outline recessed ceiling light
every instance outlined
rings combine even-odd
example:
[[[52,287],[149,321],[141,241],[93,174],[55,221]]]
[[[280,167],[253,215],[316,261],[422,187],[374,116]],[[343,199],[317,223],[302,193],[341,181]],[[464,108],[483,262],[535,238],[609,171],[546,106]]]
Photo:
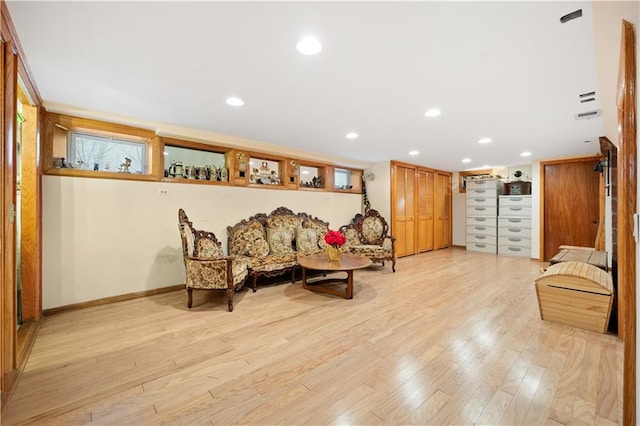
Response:
[[[465,158],[461,161],[464,163],[468,163],[471,162],[471,159],[469,158]]]
[[[359,137],[358,133],[352,132],[348,133],[347,133],[345,137],[349,139],[355,139]]]
[[[520,153],[521,158],[522,157],[528,157],[532,155],[532,153],[527,151]]]
[[[441,111],[437,109],[433,108],[435,109],[430,109],[426,111],[424,115],[427,117],[431,118],[439,116],[441,113]]]
[[[231,106],[236,106],[236,107],[244,105],[244,101],[242,99],[235,97],[230,97],[226,99],[226,103]]]
[[[307,36],[302,39],[297,43],[296,47],[299,52],[306,55],[315,55],[319,53],[322,49],[322,45],[318,40],[311,36]]]
[[[413,150],[409,152],[409,155],[413,156],[417,156],[419,153],[419,151],[415,150]]]
[[[485,138],[487,137],[483,138],[482,137],[479,141],[478,139],[478,143],[482,144],[486,144],[491,142],[493,141],[489,138]]]

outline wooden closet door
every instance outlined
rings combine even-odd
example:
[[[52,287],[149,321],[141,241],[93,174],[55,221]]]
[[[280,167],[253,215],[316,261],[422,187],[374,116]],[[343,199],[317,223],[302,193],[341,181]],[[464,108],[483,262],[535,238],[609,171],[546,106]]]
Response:
[[[408,167],[398,164],[393,164],[392,169],[393,176],[392,183],[392,200],[393,204],[392,215],[392,230],[393,234],[396,238],[396,253],[397,257],[415,254],[415,167]]]
[[[447,174],[437,173],[436,178],[435,206],[436,214],[436,219],[434,231],[434,241],[435,249],[445,248],[451,246],[451,175]]]
[[[433,250],[434,246],[434,207],[435,185],[435,175],[434,171],[425,169],[418,169],[417,176],[417,238],[418,252],[423,252]]]

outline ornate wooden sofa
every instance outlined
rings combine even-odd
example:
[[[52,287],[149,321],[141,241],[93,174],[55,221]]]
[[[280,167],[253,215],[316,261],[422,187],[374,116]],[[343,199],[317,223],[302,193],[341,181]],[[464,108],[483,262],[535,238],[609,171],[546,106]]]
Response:
[[[349,225],[344,225],[339,229],[346,237],[347,241],[346,245],[352,254],[362,255],[367,257],[374,262],[380,262],[384,267],[384,263],[387,259],[392,262],[392,271],[395,272],[396,257],[395,250],[395,238],[389,234],[389,226],[383,217],[375,209],[369,209],[364,215],[360,214],[356,214]]]
[[[183,209],[179,209],[178,213],[179,223],[179,229],[182,241],[183,256],[186,270],[186,286],[188,297],[187,307],[192,308],[192,295],[193,289],[226,290],[228,299],[228,310],[233,312],[233,303],[234,293],[242,287],[248,274],[247,268],[248,264],[245,259],[235,259],[229,256],[224,256],[220,243],[213,233],[194,229]]]
[[[228,254],[236,258],[246,261],[252,280],[252,288],[255,293],[258,276],[272,277],[291,272],[291,281],[295,282],[295,272],[298,254],[311,254],[323,251],[326,246],[324,236],[329,228],[329,223],[305,213],[296,213],[285,207],[280,207],[268,214],[260,213],[243,220],[235,225],[227,227],[228,239]]]

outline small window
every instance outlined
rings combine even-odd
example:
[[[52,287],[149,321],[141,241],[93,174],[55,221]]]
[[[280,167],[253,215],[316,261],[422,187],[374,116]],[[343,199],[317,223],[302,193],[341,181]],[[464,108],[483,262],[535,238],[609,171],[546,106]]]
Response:
[[[348,170],[340,169],[336,168],[334,175],[334,187],[337,189],[352,189],[351,181],[352,177],[352,173]]]
[[[67,167],[89,170],[124,173],[147,174],[146,150],[146,143],[77,132],[71,132],[69,136]]]

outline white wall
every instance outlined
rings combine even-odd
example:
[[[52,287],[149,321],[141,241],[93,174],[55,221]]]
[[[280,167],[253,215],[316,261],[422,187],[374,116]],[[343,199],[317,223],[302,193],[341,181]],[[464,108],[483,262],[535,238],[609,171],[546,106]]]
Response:
[[[372,208],[376,210],[386,219],[391,227],[391,166],[390,161],[377,163],[370,167],[375,175],[375,179],[371,182],[367,182],[367,191],[370,202]]]
[[[284,206],[296,212],[304,211],[328,222],[333,229],[348,223],[355,213],[361,212],[361,194],[276,190],[227,186],[43,176],[43,308],[45,309],[184,283],[184,272],[177,217],[178,208],[184,209],[196,228],[214,232],[226,250],[226,227],[259,212],[269,213],[277,207]],[[159,195],[160,189],[168,189],[168,195]]]

